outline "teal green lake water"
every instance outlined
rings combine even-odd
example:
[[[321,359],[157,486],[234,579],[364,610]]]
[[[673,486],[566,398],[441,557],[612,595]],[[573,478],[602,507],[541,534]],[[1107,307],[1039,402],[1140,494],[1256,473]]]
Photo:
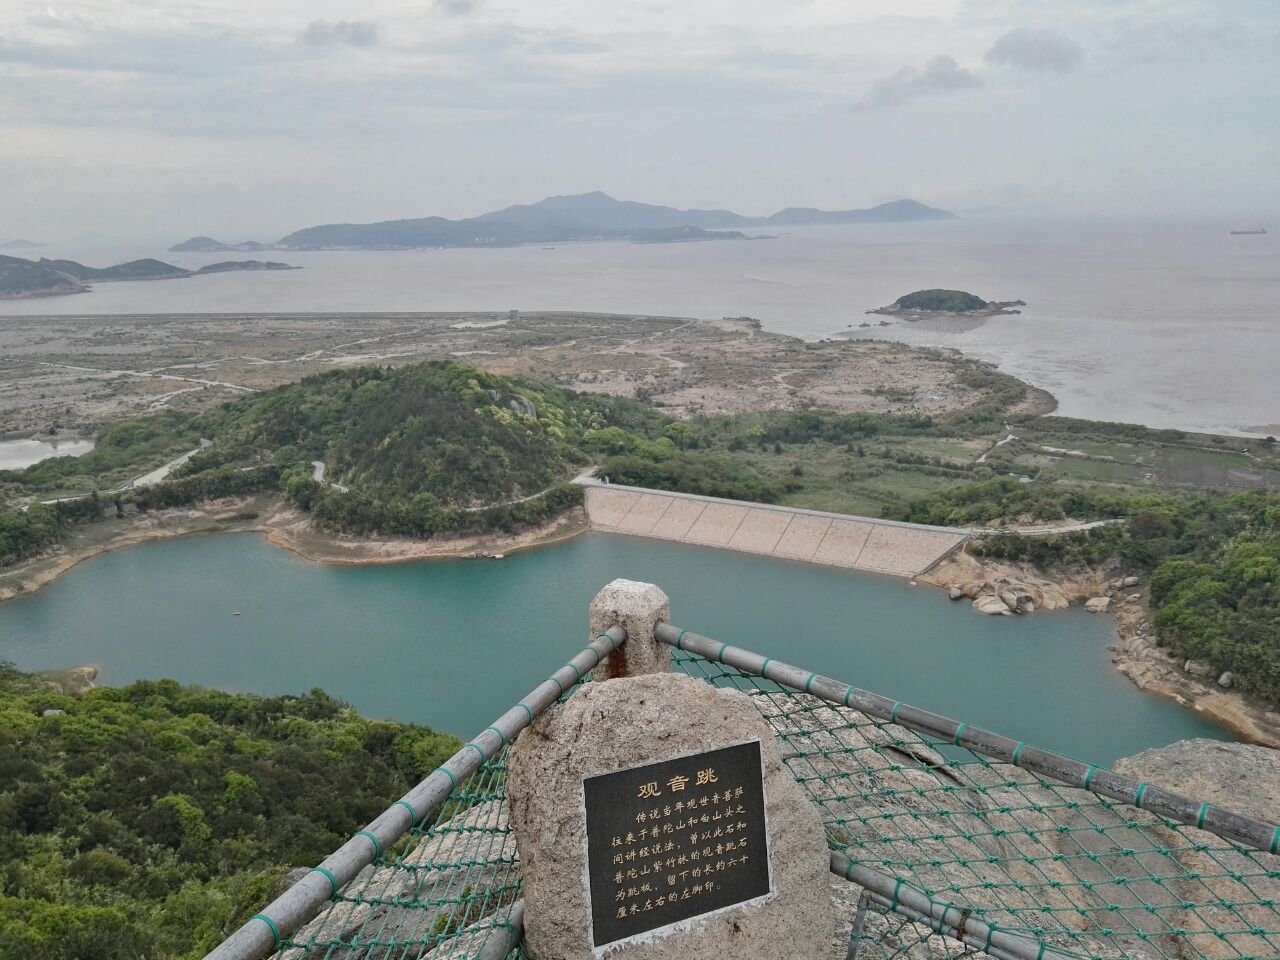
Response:
[[[94,663],[107,685],[160,677],[232,690],[282,694],[321,687],[370,716],[420,722],[469,738],[574,654],[586,641],[586,608],[595,591],[615,576],[657,582],[670,595],[676,624],[1019,739],[1104,764],[1151,746],[1196,736],[1228,737],[1192,712],[1137,690],[1108,663],[1111,620],[1074,610],[1021,618],[978,616],[940,591],[841,570],[627,537],[592,534],[566,544],[494,560],[351,567],[315,565],[248,533],[180,539],[116,551],[89,560],[33,596],[0,605],[0,656],[30,670]]]

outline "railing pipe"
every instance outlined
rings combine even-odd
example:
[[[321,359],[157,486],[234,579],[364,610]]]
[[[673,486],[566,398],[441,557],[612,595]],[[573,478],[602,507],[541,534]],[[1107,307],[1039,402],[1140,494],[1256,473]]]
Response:
[[[1081,960],[1078,956],[1057,950],[1033,937],[999,930],[995,925],[974,917],[961,907],[936,901],[901,880],[855,862],[844,853],[833,851],[830,857],[830,871],[864,888],[880,906],[918,922],[923,922],[939,932],[1001,960]]]
[[[394,844],[407,831],[435,811],[461,782],[510,743],[517,734],[626,640],[622,627],[613,627],[594,638],[589,645],[418,784],[258,914],[251,918],[206,956],[206,960],[256,960],[275,951],[364,868]]]
[[[1019,741],[852,686],[815,673],[661,622],[655,629],[655,638],[677,648],[812,695],[833,704],[850,708],[1040,775],[1215,834],[1221,838],[1273,854],[1280,852],[1280,825],[1268,823],[1207,803],[1200,803],[1162,788]]]

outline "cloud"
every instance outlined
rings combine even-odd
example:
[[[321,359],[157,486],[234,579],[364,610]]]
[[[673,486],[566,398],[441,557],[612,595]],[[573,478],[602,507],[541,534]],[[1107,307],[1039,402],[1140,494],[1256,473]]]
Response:
[[[1014,29],[1000,36],[985,55],[985,60],[990,63],[1010,66],[1021,69],[1068,73],[1079,65],[1083,57],[1083,51],[1079,44],[1055,30],[1022,27]]]
[[[311,22],[299,36],[299,41],[308,46],[323,46],[339,44],[360,47],[375,47],[379,41],[379,33],[377,24],[369,21],[344,21],[330,22],[320,18]]]
[[[929,60],[922,69],[904,67],[892,74],[875,81],[859,101],[861,107],[868,108],[880,108],[900,106],[920,97],[943,94],[981,86],[981,81],[973,72],[959,65],[953,57],[941,54]]]
[[[434,5],[437,10],[449,16],[465,16],[474,12],[478,4],[478,0],[434,0]]]

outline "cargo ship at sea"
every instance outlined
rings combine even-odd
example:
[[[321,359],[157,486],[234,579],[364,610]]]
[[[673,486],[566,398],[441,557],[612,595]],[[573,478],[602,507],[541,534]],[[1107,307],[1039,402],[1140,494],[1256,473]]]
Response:
[[[1267,230],[1262,227],[1251,229],[1230,230],[1231,235],[1263,235],[1267,234]]]

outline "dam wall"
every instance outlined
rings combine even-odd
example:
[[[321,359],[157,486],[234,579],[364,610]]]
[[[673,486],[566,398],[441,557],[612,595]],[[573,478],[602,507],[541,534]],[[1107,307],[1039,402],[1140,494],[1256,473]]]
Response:
[[[593,529],[604,532],[648,537],[910,578],[927,570],[966,540],[968,531],[835,514],[816,511],[608,484],[580,480],[585,488],[585,507]]]

